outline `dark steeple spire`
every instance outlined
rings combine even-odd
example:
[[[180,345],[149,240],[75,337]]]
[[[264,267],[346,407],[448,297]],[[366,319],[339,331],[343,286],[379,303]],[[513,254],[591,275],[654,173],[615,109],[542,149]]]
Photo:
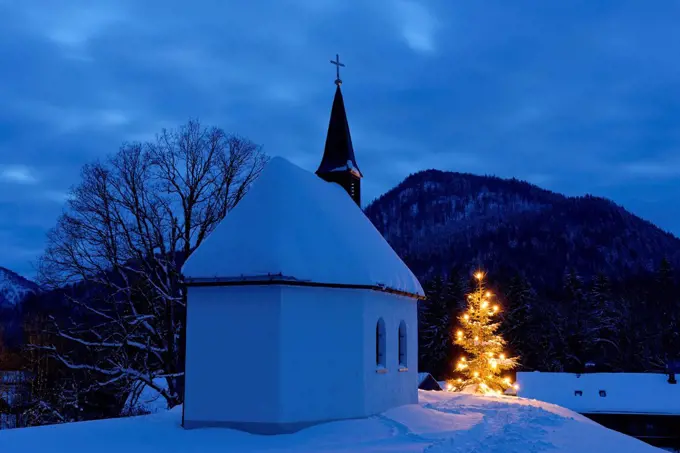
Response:
[[[331,61],[337,68],[335,84],[337,86],[331,112],[324,153],[321,163],[316,172],[318,176],[327,181],[338,183],[343,187],[359,206],[361,206],[360,189],[360,180],[363,176],[357,164],[352,144],[342,93],[340,87],[342,83],[339,76],[339,67],[344,65],[340,63],[336,54],[336,61]]]

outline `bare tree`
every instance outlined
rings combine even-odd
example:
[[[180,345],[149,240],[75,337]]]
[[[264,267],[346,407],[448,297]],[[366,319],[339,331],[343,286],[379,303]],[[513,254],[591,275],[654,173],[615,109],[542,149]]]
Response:
[[[67,319],[52,318],[51,326],[60,344],[37,345],[67,368],[90,376],[86,391],[117,385],[127,390],[141,382],[159,392],[171,407],[181,402],[184,370],[183,350],[186,296],[182,288],[180,269],[182,264],[242,198],[267,161],[260,147],[245,139],[229,134],[218,128],[204,128],[195,120],[176,130],[163,130],[153,142],[124,144],[118,152],[104,161],[84,166],[81,183],[73,189],[67,208],[49,234],[46,250],[39,263],[39,274],[44,285],[58,287],[77,282],[85,289],[67,292],[74,310]]]

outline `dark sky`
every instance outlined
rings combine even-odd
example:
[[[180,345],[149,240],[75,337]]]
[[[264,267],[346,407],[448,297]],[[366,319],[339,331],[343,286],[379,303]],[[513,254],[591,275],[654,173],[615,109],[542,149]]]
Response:
[[[328,62],[337,52],[345,62],[343,89],[358,162],[363,172],[366,201],[376,197],[415,171],[432,168],[520,178],[572,196],[587,193],[608,197],[675,234],[680,234],[680,82],[680,2],[676,1],[369,0],[191,0],[0,0],[0,265],[29,276],[34,274],[31,263],[42,251],[45,233],[55,222],[70,186],[77,182],[81,165],[115,151],[122,142],[149,138],[164,127],[174,127],[193,117],[260,142],[270,155],[281,155],[312,171],[320,160],[334,88],[334,67]]]

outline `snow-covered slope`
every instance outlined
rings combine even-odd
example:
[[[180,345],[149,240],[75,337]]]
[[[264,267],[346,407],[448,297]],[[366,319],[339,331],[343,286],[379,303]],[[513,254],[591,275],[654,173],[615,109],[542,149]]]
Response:
[[[0,445],[3,451],[37,452],[100,453],[128,453],[251,452],[257,451],[280,452],[419,452],[436,453],[453,452],[518,453],[546,451],[557,453],[614,451],[630,453],[660,451],[635,439],[605,428],[569,410],[546,403],[511,397],[481,397],[475,395],[420,391],[420,404],[398,407],[376,417],[321,424],[290,435],[261,436],[225,429],[201,429],[185,431],[180,427],[181,407],[159,414],[130,418],[0,431]],[[253,400],[259,396],[253,392]]]
[[[0,307],[5,306],[13,306],[20,302],[28,293],[37,291],[38,287],[35,283],[23,277],[8,269],[0,267]]]

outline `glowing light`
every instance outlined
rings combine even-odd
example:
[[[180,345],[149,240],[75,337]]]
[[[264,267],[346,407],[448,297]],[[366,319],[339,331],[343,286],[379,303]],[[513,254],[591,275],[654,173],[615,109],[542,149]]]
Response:
[[[496,312],[499,310],[499,306],[498,305],[494,305],[493,307],[493,311]]]
[[[451,391],[453,389],[453,385],[449,383],[448,383],[446,387],[447,391]]]
[[[515,390],[519,390],[519,386],[518,384],[514,384],[513,387]]]
[[[487,308],[489,304],[487,303],[489,302],[486,301],[482,302],[481,307],[482,308]]]
[[[467,361],[466,360],[466,357],[461,357],[460,361],[461,360],[463,362]]]
[[[457,336],[460,337],[464,336],[463,335],[463,332],[460,330],[457,331]]]
[[[511,379],[509,377],[505,377],[504,380],[505,383],[509,385],[511,384]]]
[[[478,335],[477,337],[476,335],[474,338],[475,341],[478,341],[479,339]]]
[[[457,381],[457,382],[462,383],[462,378],[458,378]]]
[[[481,280],[484,276],[484,274],[480,271],[479,271],[475,273],[474,276],[477,280]]]
[[[488,291],[485,293],[485,297],[491,297],[492,295],[493,294],[489,291]]]
[[[497,367],[497,363],[494,359],[493,361],[492,359],[491,364],[492,369],[496,369]]]
[[[464,316],[465,321],[466,320],[469,320],[469,315],[466,313]]]
[[[500,354],[499,357],[501,360],[505,360],[505,354]]]
[[[476,371],[473,373],[474,377],[479,377],[479,372]]]

